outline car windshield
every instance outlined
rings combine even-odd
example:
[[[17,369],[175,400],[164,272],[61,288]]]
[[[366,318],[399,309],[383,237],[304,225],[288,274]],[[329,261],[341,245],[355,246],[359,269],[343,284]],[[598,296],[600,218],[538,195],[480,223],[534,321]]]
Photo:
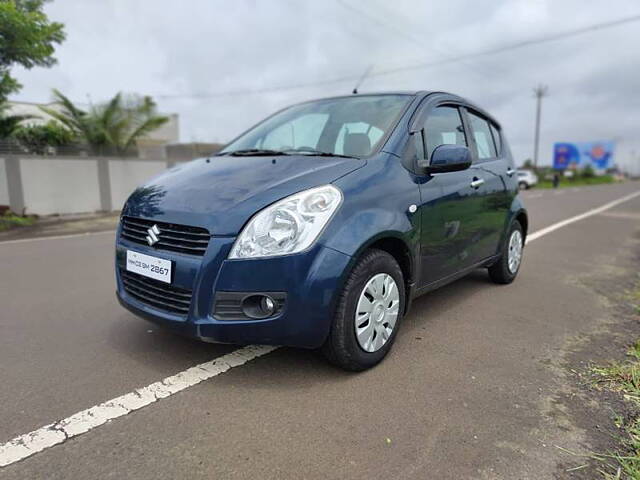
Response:
[[[242,135],[223,149],[218,155],[266,155],[285,154],[324,155],[356,157],[366,157],[375,152],[412,97],[408,95],[398,94],[358,95],[314,101],[292,106],[271,116]]]

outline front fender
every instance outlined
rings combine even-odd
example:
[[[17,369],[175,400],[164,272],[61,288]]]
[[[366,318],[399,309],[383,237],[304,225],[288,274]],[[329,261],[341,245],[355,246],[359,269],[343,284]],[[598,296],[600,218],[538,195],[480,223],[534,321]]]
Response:
[[[408,215],[389,211],[378,208],[374,208],[359,212],[351,217],[336,230],[326,242],[326,246],[353,257],[357,257],[364,250],[379,240],[387,238],[396,238],[404,242],[410,252],[417,241],[416,231]]]
[[[347,268],[348,273],[363,251],[382,239],[386,242],[379,247],[393,252],[396,256],[399,251],[409,259],[408,272],[410,278],[417,271],[416,262],[419,257],[420,222],[420,211],[410,206],[420,205],[420,190],[413,175],[402,166],[399,158],[393,155],[382,153],[368,160],[366,166],[343,177],[333,183],[343,191],[344,202],[321,237],[321,243],[327,247],[350,256],[351,261]],[[406,258],[397,259],[402,265]]]
[[[420,190],[413,175],[402,166],[399,157],[381,152],[376,157],[369,159],[365,167],[352,172],[334,183],[344,193],[344,203],[330,224],[323,238],[323,243],[327,246],[348,255],[356,257],[363,249],[377,240],[388,237],[398,238],[405,242],[410,251],[414,252],[419,240],[420,226],[420,210],[410,212],[412,205],[420,205]]]

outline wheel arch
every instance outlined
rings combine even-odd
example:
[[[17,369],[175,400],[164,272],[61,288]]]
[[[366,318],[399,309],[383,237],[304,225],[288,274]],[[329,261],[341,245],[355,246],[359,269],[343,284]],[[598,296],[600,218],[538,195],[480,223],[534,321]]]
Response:
[[[526,240],[527,235],[529,227],[529,222],[528,213],[525,207],[519,194],[515,196],[515,197],[511,203],[504,232],[502,238],[504,239],[506,234],[514,220],[518,221],[522,227],[523,231],[523,240]]]
[[[400,232],[387,231],[370,238],[359,247],[353,256],[353,264],[349,266],[351,269],[366,251],[373,249],[384,251],[392,256],[398,264],[403,274],[404,285],[405,289],[405,313],[408,309],[410,304],[411,295],[415,282],[417,269],[415,256],[407,241]]]
[[[523,240],[527,241],[526,240],[528,229],[528,215],[525,209],[523,208],[516,213],[515,218],[513,219],[518,221],[522,227],[523,231]]]

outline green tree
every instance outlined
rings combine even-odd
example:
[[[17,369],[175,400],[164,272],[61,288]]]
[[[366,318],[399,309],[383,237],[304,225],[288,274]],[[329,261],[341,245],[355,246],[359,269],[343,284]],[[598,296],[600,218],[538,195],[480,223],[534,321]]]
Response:
[[[158,115],[155,102],[148,96],[141,97],[136,95],[124,96],[120,93],[116,94],[110,101],[96,105],[90,105],[86,111],[78,107],[67,97],[57,90],[53,90],[57,108],[39,107],[46,113],[60,122],[97,152],[113,149],[117,154],[122,154],[133,148],[139,138],[143,137],[168,122],[169,117]]]
[[[0,102],[4,102],[10,94],[16,92],[21,88],[21,84],[10,74],[12,67],[19,65],[27,69],[37,66],[49,67],[56,63],[54,56],[54,44],[59,44],[65,39],[64,26],[60,23],[50,21],[43,11],[44,0],[0,0]]]
[[[523,164],[522,168],[525,169],[533,170],[533,163],[531,159],[526,159],[524,163]]]

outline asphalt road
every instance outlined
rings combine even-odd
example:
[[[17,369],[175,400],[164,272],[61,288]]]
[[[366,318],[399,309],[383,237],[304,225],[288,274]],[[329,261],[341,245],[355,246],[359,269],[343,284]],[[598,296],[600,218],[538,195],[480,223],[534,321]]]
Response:
[[[404,322],[391,355],[377,369],[354,375],[334,369],[313,352],[283,348],[1,469],[0,478],[84,479],[89,478],[397,478],[553,478],[564,459],[556,445],[585,450],[585,434],[554,410],[553,400],[561,387],[555,367],[574,337],[597,331],[605,314],[600,300],[574,280],[612,265],[640,230],[640,196],[543,236],[527,246],[519,278],[510,286],[493,286],[483,270],[417,300]],[[127,313],[115,301],[113,274],[113,233],[0,244],[0,444],[85,409],[232,351],[236,347],[206,344],[177,337]],[[618,185],[522,193],[530,215],[530,233],[640,190],[638,182]]]

